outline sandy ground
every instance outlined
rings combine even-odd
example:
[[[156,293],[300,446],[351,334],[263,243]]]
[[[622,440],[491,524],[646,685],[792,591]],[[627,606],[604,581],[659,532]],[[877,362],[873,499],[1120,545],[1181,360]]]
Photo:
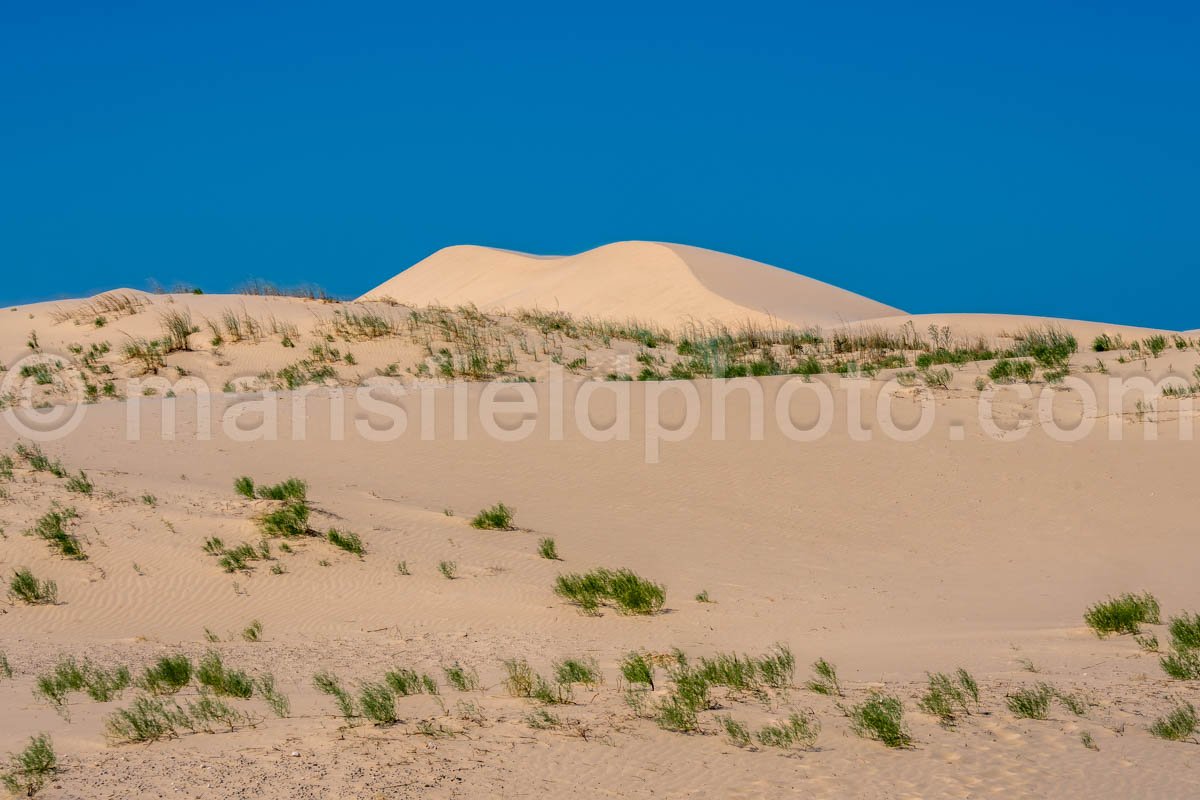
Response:
[[[1152,591],[1169,615],[1200,608],[1195,576],[1200,544],[1193,518],[1195,446],[1180,430],[1195,414],[1161,399],[1148,411],[1132,399],[1088,413],[1063,392],[1051,409],[1067,428],[1090,414],[1096,425],[1076,442],[1057,441],[1042,430],[991,435],[976,422],[982,364],[957,368],[948,389],[906,388],[895,403],[902,428],[926,399],[936,418],[920,442],[895,441],[870,423],[871,441],[855,441],[844,393],[834,393],[835,425],[818,441],[793,441],[768,424],[762,440],[750,437],[748,396],[730,399],[724,439],[705,421],[684,441],[662,443],[657,463],[648,463],[646,438],[591,442],[569,414],[561,438],[541,415],[525,439],[501,442],[472,422],[456,437],[456,383],[441,381],[428,408],[415,395],[394,400],[409,413],[404,433],[376,442],[359,425],[382,429],[379,409],[350,396],[340,424],[333,423],[331,389],[358,384],[389,362],[410,368],[428,357],[422,345],[397,337],[336,345],[358,357],[307,401],[305,438],[294,438],[292,396],[213,390],[211,439],[197,439],[196,395],[184,392],[173,402],[179,425],[172,440],[159,435],[160,416],[173,405],[161,393],[134,403],[101,398],[69,436],[42,445],[72,473],[84,469],[96,488],[86,495],[17,458],[11,480],[0,480],[0,572],[24,567],[59,584],[58,606],[0,605],[0,645],[14,673],[0,682],[0,752],[15,751],[34,733],[49,732],[63,763],[45,797],[710,797],[1191,797],[1200,792],[1196,744],[1155,740],[1145,728],[1179,701],[1200,702],[1200,684],[1170,680],[1129,635],[1098,639],[1081,621],[1088,605],[1123,591]],[[65,655],[138,671],[162,654],[211,651],[254,675],[270,672],[292,704],[289,717],[277,718],[259,698],[234,702],[254,723],[137,746],[106,742],[105,719],[139,695],[135,687],[105,704],[74,693],[62,715],[34,693],[35,681]],[[171,353],[168,363],[215,385],[281,368],[319,338],[339,306],[286,298],[144,297],[147,307],[96,326],[72,304],[45,304],[0,315],[0,355],[11,364],[36,329],[43,349],[157,334],[162,311],[187,307],[198,322],[231,306],[297,326],[298,348],[283,347],[278,333],[214,348],[201,333],[192,352]],[[792,687],[757,697],[718,689],[695,734],[669,732],[627,706],[617,665],[628,651],[763,654],[777,642],[789,645],[798,663]],[[297,476],[308,482],[315,529],[342,528],[359,533],[367,550],[362,559],[305,536],[245,572],[225,573],[202,548],[209,537],[258,543],[257,517],[274,506],[233,492],[241,474],[266,482]],[[584,615],[552,592],[556,575],[600,566],[629,568],[668,587],[665,611],[654,616]],[[311,682],[315,672],[331,670],[352,690],[400,666],[430,673],[441,685],[441,695],[400,698],[396,725],[347,724]],[[505,692],[503,660],[524,657],[542,674],[567,657],[596,659],[605,682],[575,689],[573,703],[549,708],[560,724],[541,730],[528,722],[538,705]],[[1150,357],[1080,351],[1073,360],[1074,376],[1098,389],[1111,377],[1188,375],[1199,361],[1194,348]],[[854,734],[843,711],[876,688],[900,697],[914,745],[897,751]],[[917,708],[928,673],[962,666],[981,684],[980,706],[950,729]],[[812,749],[740,748],[720,732],[726,714],[755,729],[795,711],[814,713],[822,729]],[[1017,719],[1005,705],[1008,692],[1043,681],[1087,701],[1081,716],[1056,703],[1046,720]],[[70,562],[24,531],[56,504],[79,511],[71,527],[89,558]],[[661,403],[667,424],[684,418],[677,384],[629,383],[632,431],[644,431],[648,394]],[[1010,387],[996,399],[996,419],[1003,429],[1041,419],[1035,402]],[[474,512],[499,500],[515,507],[517,531],[481,531],[467,524]],[[833,699],[803,688],[818,657],[837,665],[847,696]],[[552,360],[524,353],[517,368],[542,376],[529,390],[541,409],[550,406]],[[245,442],[240,432],[273,409],[279,416],[279,437]],[[456,663],[478,672],[481,688],[458,692],[441,671]],[[565,375],[568,410],[578,392],[605,368]],[[816,413],[815,395],[804,390],[787,413],[798,423]],[[589,344],[596,360],[636,355],[636,346]],[[609,420],[617,407],[616,394],[595,399],[593,423]],[[752,380],[772,401],[794,378]],[[539,558],[537,541],[554,537],[562,561]],[[246,642],[238,634],[254,619],[263,623],[262,641]],[[4,424],[0,448],[11,455],[21,436]],[[130,408],[142,414],[140,439],[128,440]],[[476,409],[483,384],[463,389],[467,409]],[[711,409],[710,382],[698,381],[701,410]],[[883,377],[871,382],[862,408],[873,408]],[[132,368],[116,357],[106,359],[125,382]],[[457,564],[455,580],[438,574],[443,560]],[[670,685],[662,671],[651,706]],[[1082,371],[1098,359],[1108,373]],[[194,683],[178,700],[197,700]],[[1165,642],[1165,626],[1145,626]]]

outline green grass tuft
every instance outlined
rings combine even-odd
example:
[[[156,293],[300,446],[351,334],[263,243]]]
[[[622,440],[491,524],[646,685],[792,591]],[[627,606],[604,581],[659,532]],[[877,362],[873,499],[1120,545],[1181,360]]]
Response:
[[[587,573],[572,573],[561,575],[556,580],[555,593],[579,606],[584,612],[595,613],[602,603],[611,603],[623,614],[649,615],[660,611],[665,601],[665,586],[644,579],[627,569],[612,570],[599,568]]]
[[[510,531],[516,529],[512,526],[513,510],[502,503],[498,503],[492,507],[481,510],[470,522],[471,526],[478,529]]]
[[[49,580],[40,581],[26,568],[22,568],[15,571],[9,585],[8,596],[15,601],[18,600],[30,605],[50,605],[57,604],[58,598],[56,582]]]
[[[1189,703],[1182,703],[1170,712],[1154,721],[1148,729],[1151,734],[1157,738],[1174,741],[1184,741],[1192,739],[1200,726],[1194,706]]]
[[[1114,598],[1110,598],[1089,608],[1084,615],[1084,622],[1102,638],[1112,633],[1127,634],[1140,634],[1140,624],[1158,624],[1160,620],[1160,609],[1158,601],[1149,593],[1138,595],[1126,593]]]
[[[903,723],[903,706],[899,698],[880,692],[873,692],[863,703],[849,707],[846,711],[850,719],[852,731],[861,737],[874,739],[892,748],[904,748],[911,745],[912,740]]]

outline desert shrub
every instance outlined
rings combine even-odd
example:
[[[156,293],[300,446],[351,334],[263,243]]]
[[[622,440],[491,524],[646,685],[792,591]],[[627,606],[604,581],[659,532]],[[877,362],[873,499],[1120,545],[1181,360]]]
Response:
[[[258,521],[263,534],[268,536],[291,537],[306,535],[310,532],[308,524],[310,509],[306,502],[300,501],[288,502],[282,507],[268,512],[259,517]]]
[[[1011,693],[1006,696],[1006,704],[1009,709],[1016,717],[1040,720],[1046,719],[1049,711],[1050,705],[1056,694],[1052,687],[1044,683],[1040,683],[1032,687],[1023,688]]]
[[[365,549],[359,536],[353,532],[332,528],[327,533],[327,540],[336,547],[345,551],[361,557],[365,554]]]
[[[242,476],[234,480],[234,485],[235,491],[240,495],[249,499],[253,499],[256,497],[255,486],[253,479],[247,476]]]
[[[475,670],[463,667],[457,662],[449,667],[443,667],[443,672],[448,683],[459,691],[472,691],[480,688],[480,684],[478,676]]]
[[[1186,612],[1179,616],[1170,618],[1168,625],[1168,631],[1171,637],[1172,646],[1177,649],[1200,649],[1200,614],[1190,614]]]
[[[38,444],[27,445],[17,442],[15,449],[17,455],[26,461],[35,472],[49,472],[56,477],[65,477],[67,473],[60,461],[51,459],[44,454]]]
[[[329,672],[321,672],[314,675],[313,680],[314,685],[317,690],[334,698],[341,716],[348,721],[357,716],[355,703],[353,697],[342,686],[338,678]]]
[[[360,688],[359,697],[359,706],[364,716],[378,726],[391,725],[398,721],[395,705],[395,696],[388,685],[380,683],[366,683]]]
[[[49,580],[40,581],[26,568],[15,570],[9,584],[8,596],[15,601],[19,600],[30,605],[37,605],[56,604],[58,599],[56,582]]]
[[[254,689],[277,717],[286,718],[290,713],[290,700],[277,688],[274,677],[271,673],[265,673],[254,680]]]
[[[792,713],[785,722],[774,724],[769,724],[760,729],[754,736],[761,745],[785,749],[798,746],[809,749],[815,743],[821,727],[812,714],[808,713]]]
[[[1104,637],[1112,633],[1121,633],[1136,634],[1140,633],[1140,624],[1158,624],[1160,620],[1160,607],[1155,597],[1148,593],[1140,595],[1126,593],[1114,598],[1110,598],[1089,608],[1084,615],[1084,622],[1095,631],[1098,636]]]
[[[772,650],[755,661],[756,668],[762,682],[771,688],[780,689],[785,689],[791,686],[794,678],[795,668],[795,658],[788,646],[781,643],[776,643]]]
[[[180,729],[191,728],[192,724],[187,713],[174,702],[148,696],[138,696],[130,708],[117,710],[106,720],[106,735],[111,743],[127,743],[150,742],[176,737]]]
[[[58,763],[50,737],[44,733],[30,738],[29,743],[22,752],[10,754],[8,767],[0,776],[0,781],[15,796],[34,797],[58,770]]]
[[[1154,737],[1174,741],[1184,741],[1192,738],[1200,726],[1195,708],[1189,703],[1182,703],[1166,715],[1158,718],[1149,726],[1148,730]]]
[[[84,690],[92,700],[99,702],[107,702],[119,696],[131,684],[131,674],[126,666],[118,666],[108,670],[97,667],[85,661],[83,667]]]
[[[664,699],[660,700],[655,710],[655,720],[661,729],[679,732],[693,732],[699,730],[699,724],[696,707],[678,694],[673,692]]]
[[[1200,651],[1192,649],[1181,649],[1160,657],[1160,664],[1163,670],[1168,676],[1180,680],[1200,680]]]
[[[502,503],[498,503],[492,507],[481,510],[470,522],[471,526],[478,529],[507,531],[516,529],[512,526],[513,510]]]
[[[711,686],[721,686],[740,691],[759,692],[757,669],[754,660],[748,656],[740,656],[730,653],[718,653],[712,658],[700,658],[697,667],[705,682]]]
[[[65,484],[65,488],[69,491],[87,495],[91,495],[94,490],[94,485],[82,469],[77,476],[72,476],[68,478]]]
[[[238,725],[253,724],[253,720],[249,715],[235,709],[223,701],[207,693],[202,693],[196,701],[188,701],[186,713],[190,720],[188,727],[194,729],[199,729],[212,734],[218,725],[230,731],[235,730]]]
[[[538,553],[542,558],[550,560],[560,560],[554,539],[550,538],[541,538],[538,543]]]
[[[653,614],[661,609],[665,601],[665,587],[642,578],[628,569],[611,570],[599,568],[587,573],[572,573],[561,575],[556,579],[555,592],[587,612],[594,613],[602,602],[612,603],[623,614]]]
[[[241,637],[244,641],[251,642],[258,642],[262,640],[263,624],[258,620],[253,620],[241,633]]]
[[[252,568],[249,562],[260,560],[264,557],[263,550],[254,547],[248,543],[242,543],[230,549],[219,550],[218,564],[226,572],[230,573],[240,571],[249,572]],[[222,546],[220,539],[209,539],[204,548],[211,553],[214,547]]]
[[[572,698],[570,685],[560,683],[552,684],[533,670],[525,659],[510,659],[503,663],[506,672],[505,687],[511,696],[537,700],[548,705],[570,703]]]
[[[930,714],[936,716],[943,725],[952,726],[959,714],[971,715],[971,702],[978,704],[978,687],[972,676],[960,667],[953,678],[945,673],[928,673],[928,687],[918,702],[920,708]]]
[[[554,664],[554,674],[557,682],[564,685],[581,684],[593,687],[601,683],[603,679],[600,673],[598,665],[594,659],[583,660],[579,659],[565,659]]]
[[[695,601],[701,603],[712,603],[711,599],[707,590],[702,590],[694,596]]]
[[[191,335],[199,333],[200,328],[193,323],[190,313],[185,310],[177,310],[173,309],[164,313],[161,318],[161,323],[164,335],[164,341],[168,352],[179,351],[187,351],[191,350],[189,339]]]
[[[4,454],[0,456],[0,479],[5,480],[12,480],[14,476],[13,470],[14,466],[14,462],[11,456]]]
[[[654,689],[654,666],[650,658],[639,652],[630,652],[622,661],[620,665],[621,674],[625,681],[632,686],[643,685],[652,690]]]
[[[852,730],[856,735],[877,740],[889,747],[898,748],[908,747],[912,740],[903,723],[903,706],[899,698],[875,690],[863,703],[849,707],[846,711],[850,719]]]
[[[429,674],[420,674],[413,670],[403,668],[385,673],[385,680],[391,689],[399,696],[406,696],[424,693],[434,695],[439,694],[436,682]]]
[[[400,561],[397,565],[397,570],[398,574],[405,576],[411,575],[411,573],[407,563],[407,561]]]
[[[456,562],[450,561],[440,561],[438,565],[439,572],[448,580],[452,580],[456,577],[457,571],[457,566]]]
[[[60,508],[56,507],[38,519],[28,534],[41,538],[60,554],[67,558],[77,560],[85,560],[87,557],[77,537],[66,529],[65,524],[79,517],[74,508]]]
[[[752,737],[746,725],[734,719],[729,715],[717,717],[730,742],[736,746],[744,748],[750,746],[752,742]]]
[[[1099,335],[1094,338],[1092,347],[1095,352],[1104,352],[1116,350],[1124,348],[1124,343],[1120,337],[1113,337],[1105,333]]]
[[[562,726],[562,720],[556,715],[543,708],[539,708],[526,715],[524,719],[529,726],[537,730],[545,730],[558,728]]]
[[[273,485],[257,486],[255,493],[258,498],[281,501],[294,502],[307,501],[307,482],[293,477]],[[242,480],[250,480],[244,478]]]
[[[1071,355],[1078,350],[1078,343],[1074,336],[1059,326],[1045,326],[1037,328],[1028,328],[1020,332],[1017,343],[1014,348],[1016,354],[1031,356],[1042,367],[1048,369],[1066,366]]]
[[[210,690],[218,696],[229,696],[244,699],[251,697],[253,693],[253,682],[245,672],[226,668],[219,653],[210,649],[200,661],[195,672],[195,676],[200,685]]]
[[[805,684],[806,688],[816,693],[831,696],[843,696],[842,689],[838,680],[836,668],[824,659],[820,658],[812,664],[814,677]]]
[[[183,688],[190,682],[193,672],[193,666],[189,656],[182,654],[160,657],[153,665],[145,669],[139,681],[139,686],[154,695],[162,695],[175,694]]]
[[[147,339],[143,337],[134,337],[124,345],[123,354],[127,360],[139,362],[143,373],[150,373],[157,374],[159,370],[166,366],[165,356],[168,351],[163,341],[155,339]]]
[[[0,677],[10,679],[13,677],[13,671],[6,655],[3,651],[0,651]]]

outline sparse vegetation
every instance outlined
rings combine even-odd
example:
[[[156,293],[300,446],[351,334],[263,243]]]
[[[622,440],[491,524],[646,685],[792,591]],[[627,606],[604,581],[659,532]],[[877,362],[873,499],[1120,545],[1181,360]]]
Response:
[[[138,696],[130,708],[118,710],[106,720],[106,735],[112,743],[131,743],[150,742],[177,737],[180,729],[190,728],[192,724],[188,714],[173,701],[149,696]]]
[[[478,675],[473,669],[465,668],[457,662],[448,667],[442,667],[447,682],[457,690],[462,692],[479,690],[480,686]]]
[[[550,560],[561,560],[558,555],[554,539],[550,538],[541,538],[538,543],[538,553],[542,558]]]
[[[653,614],[661,609],[665,601],[665,586],[640,577],[628,569],[611,570],[599,568],[587,573],[572,573],[561,575],[557,578],[555,589],[556,594],[574,603],[587,613],[595,613],[603,602],[613,604],[622,614]]]
[[[1051,702],[1056,694],[1052,687],[1044,683],[1039,683],[1034,686],[1019,689],[1006,695],[1006,704],[1008,708],[1016,717],[1030,719],[1043,720],[1047,718]]]
[[[359,536],[353,532],[332,528],[327,533],[327,540],[336,547],[352,554],[362,557],[365,553],[365,549]]]
[[[1149,732],[1157,738],[1173,741],[1183,741],[1192,740],[1200,726],[1194,706],[1190,703],[1180,703],[1169,713],[1156,719],[1148,728]]]
[[[190,682],[193,674],[193,666],[189,657],[183,654],[160,657],[154,664],[146,669],[138,682],[139,686],[154,695],[168,695],[177,693]]]
[[[850,720],[852,730],[861,737],[874,739],[892,748],[902,748],[910,746],[912,740],[903,723],[903,706],[900,699],[892,695],[875,691],[861,704],[851,706],[845,710]]]
[[[1102,638],[1112,633],[1129,634],[1140,634],[1140,624],[1158,624],[1160,620],[1160,609],[1158,601],[1149,593],[1138,595],[1126,593],[1114,598],[1110,598],[1089,608],[1084,616],[1084,621]]]
[[[395,696],[391,690],[386,684],[378,683],[367,683],[362,685],[359,692],[359,707],[362,711],[362,715],[378,726],[392,725],[398,721],[395,705]]]
[[[794,747],[809,748],[814,745],[819,734],[820,726],[811,713],[791,713],[785,722],[766,725],[755,734],[755,738],[761,745],[783,749],[788,749]]]
[[[313,676],[314,686],[321,692],[335,698],[340,715],[349,722],[358,715],[353,697],[342,686],[338,678],[329,672],[320,672]]]
[[[503,503],[498,503],[492,507],[481,510],[470,522],[471,526],[478,529],[508,531],[515,530],[512,524],[513,511]]]
[[[78,514],[74,508],[60,508],[56,507],[38,519],[29,534],[44,540],[61,555],[69,559],[84,561],[87,557],[77,537],[68,531],[65,526],[70,522],[78,518]]]
[[[805,684],[805,688],[822,695],[842,697],[843,692],[838,679],[836,669],[831,663],[827,662],[823,657],[812,664],[812,668],[814,677]]]
[[[8,768],[0,776],[5,788],[15,796],[31,798],[41,791],[49,780],[58,771],[58,762],[50,737],[44,733],[30,738],[28,745],[19,753],[10,754]]]
[[[210,649],[200,661],[195,672],[195,676],[199,684],[219,696],[227,696],[244,699],[251,697],[253,693],[253,682],[245,672],[226,668],[219,653]]]
[[[926,712],[937,717],[942,724],[949,727],[953,725],[959,715],[970,715],[972,706],[978,704],[979,697],[977,684],[972,676],[963,669],[959,668],[953,677],[945,673],[928,673],[928,686],[918,703],[919,707]]]
[[[454,580],[457,573],[457,565],[455,561],[439,561],[438,568],[439,572],[448,580]]]
[[[18,600],[30,605],[52,605],[58,602],[57,584],[50,580],[39,580],[26,568],[22,568],[15,571],[10,581],[8,593],[9,599]]]

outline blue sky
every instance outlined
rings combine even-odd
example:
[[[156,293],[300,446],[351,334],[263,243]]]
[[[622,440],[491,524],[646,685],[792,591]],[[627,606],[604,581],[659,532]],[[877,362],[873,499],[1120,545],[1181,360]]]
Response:
[[[113,287],[184,282],[221,292],[255,276],[284,284],[317,283],[338,295],[355,296],[443,245],[469,243],[545,253],[575,252],[621,238],[667,240],[723,250],[801,272],[909,310],[1033,313],[1178,328],[1200,327],[1200,7],[1193,3],[954,3],[686,4],[442,3],[86,3],[6,3],[0,17],[0,304],[79,295]]]

